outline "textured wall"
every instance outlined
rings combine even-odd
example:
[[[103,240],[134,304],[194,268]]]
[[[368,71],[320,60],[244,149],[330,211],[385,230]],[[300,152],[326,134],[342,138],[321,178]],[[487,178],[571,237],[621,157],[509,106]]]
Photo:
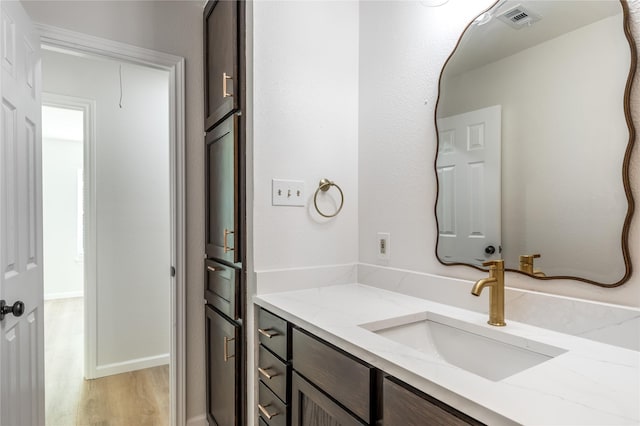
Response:
[[[253,253],[256,271],[286,268],[351,263],[357,260],[357,222],[358,64],[358,5],[354,2],[273,2],[254,2],[253,106],[254,110],[253,128],[254,242]],[[329,220],[320,217],[313,208],[313,196],[320,180],[326,177],[339,184],[345,195],[345,204],[339,215]],[[275,207],[271,205],[271,178],[304,180],[306,207]],[[332,212],[336,205],[322,205],[325,211]],[[327,195],[338,198],[333,188]]]

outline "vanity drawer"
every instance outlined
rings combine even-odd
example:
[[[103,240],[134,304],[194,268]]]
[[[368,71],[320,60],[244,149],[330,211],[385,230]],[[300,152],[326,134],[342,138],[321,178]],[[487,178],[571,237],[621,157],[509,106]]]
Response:
[[[372,388],[375,384],[375,369],[365,364],[348,354],[316,338],[297,328],[292,328],[292,359],[293,369],[299,373],[356,415],[369,424],[373,421],[372,405]]]
[[[270,426],[287,426],[287,421],[288,407],[263,383],[259,381],[259,391],[257,407],[261,419]]]
[[[205,262],[205,298],[207,303],[215,307],[221,312],[230,318],[235,320],[241,318],[240,299],[240,271],[232,267],[207,259]]]
[[[269,312],[260,308],[258,316],[258,336],[261,344],[270,350],[283,360],[289,360],[289,356],[290,352],[288,342],[288,323],[284,320]]]
[[[289,370],[289,366],[282,361],[262,346],[259,347],[258,376],[262,382],[270,388],[279,398],[285,402],[289,402],[287,390],[287,379]]]

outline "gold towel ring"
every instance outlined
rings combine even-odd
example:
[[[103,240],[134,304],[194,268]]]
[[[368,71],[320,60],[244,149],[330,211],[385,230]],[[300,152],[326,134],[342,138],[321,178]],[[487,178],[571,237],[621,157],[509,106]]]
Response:
[[[317,212],[322,216],[328,218],[335,217],[341,210],[343,206],[344,202],[344,195],[342,189],[335,183],[325,178],[320,181],[319,186],[316,190],[314,196],[314,205]],[[331,186],[335,186],[338,190],[340,194],[341,200],[340,204],[336,212],[332,214],[326,214],[322,212],[319,208],[317,204],[317,197],[320,191],[325,192],[329,190]]]

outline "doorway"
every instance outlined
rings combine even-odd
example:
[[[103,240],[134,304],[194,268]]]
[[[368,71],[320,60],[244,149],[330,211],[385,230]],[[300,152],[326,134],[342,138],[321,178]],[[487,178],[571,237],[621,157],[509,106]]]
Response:
[[[79,109],[58,106],[60,100],[44,97],[42,115],[43,245],[45,263],[44,274],[45,352],[45,368],[46,400],[45,404],[46,424],[72,424],[71,417],[76,408],[71,406],[72,401],[79,399],[82,389],[84,366],[83,354],[84,330],[84,321],[77,321],[83,316],[84,306],[84,201],[83,190],[84,126],[85,112]]]
[[[45,48],[43,55],[43,119],[47,109],[71,112],[75,106],[84,104],[84,110],[76,111],[87,125],[81,133],[88,137],[79,143],[87,148],[84,157],[74,198],[78,210],[73,216],[77,218],[75,233],[65,232],[66,242],[78,240],[76,262],[84,263],[84,303],[70,298],[59,298],[54,302],[45,302],[45,350],[46,380],[55,377],[55,386],[63,385],[64,389],[56,390],[46,382],[47,424],[91,424],[117,419],[127,424],[149,423],[170,424],[169,371],[172,349],[171,292],[174,281],[169,273],[173,254],[171,185],[169,105],[170,93],[169,72],[105,58],[49,50]],[[67,336],[86,335],[83,367],[78,381],[77,357],[51,349],[60,346],[53,337],[61,334],[67,342],[65,351],[83,351],[76,341]],[[53,198],[58,205],[62,204],[62,196],[45,194],[43,199]],[[47,258],[45,249],[45,271],[58,262]],[[44,155],[51,154],[46,148],[43,152],[43,170],[50,162]],[[55,364],[65,368],[64,374],[56,376]],[[43,148],[46,143],[44,122],[43,127]],[[44,236],[49,231],[45,218]],[[45,299],[48,286],[45,272]]]

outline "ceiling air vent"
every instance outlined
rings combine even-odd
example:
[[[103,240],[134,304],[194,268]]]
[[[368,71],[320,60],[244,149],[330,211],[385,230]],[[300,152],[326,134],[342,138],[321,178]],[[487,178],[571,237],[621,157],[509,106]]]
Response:
[[[524,27],[527,27],[540,20],[541,16],[530,9],[526,8],[521,5],[517,5],[501,13],[497,18],[515,29],[520,29]]]

